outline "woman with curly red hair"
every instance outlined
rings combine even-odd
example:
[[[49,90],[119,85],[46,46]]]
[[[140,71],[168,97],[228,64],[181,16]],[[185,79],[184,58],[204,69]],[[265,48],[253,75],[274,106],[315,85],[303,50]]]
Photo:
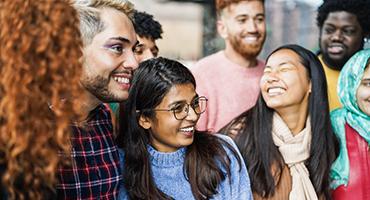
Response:
[[[67,156],[70,151],[70,132],[69,128],[71,120],[79,118],[78,112],[79,108],[73,98],[81,93],[79,81],[81,70],[79,59],[82,54],[80,49],[82,45],[80,37],[78,18],[76,12],[67,1],[44,1],[40,2],[31,0],[1,0],[0,5],[0,70],[1,74],[0,81],[0,190],[0,199],[54,199],[56,196],[54,187],[57,180],[56,176],[57,166],[70,164],[70,159],[57,155],[65,151]]]

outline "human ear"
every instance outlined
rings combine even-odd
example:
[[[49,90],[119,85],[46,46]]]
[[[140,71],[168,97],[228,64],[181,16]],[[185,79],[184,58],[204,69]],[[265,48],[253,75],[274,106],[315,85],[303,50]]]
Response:
[[[227,33],[227,27],[225,25],[224,19],[219,19],[217,22],[217,30],[220,36],[224,39],[226,39],[228,34]]]
[[[151,122],[149,118],[145,116],[141,115],[140,116],[139,120],[139,124],[142,128],[146,129],[150,129],[151,127]]]

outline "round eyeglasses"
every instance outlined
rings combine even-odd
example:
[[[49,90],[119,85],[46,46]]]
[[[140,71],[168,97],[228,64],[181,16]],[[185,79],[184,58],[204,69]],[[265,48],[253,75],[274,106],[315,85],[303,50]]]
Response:
[[[190,106],[194,111],[195,113],[199,115],[206,111],[207,103],[208,99],[205,97],[203,96],[195,98],[190,104],[183,102],[176,104],[175,105],[173,108],[169,109],[150,109],[153,111],[169,111],[173,112],[174,117],[178,120],[182,120],[186,118],[188,115],[190,110]]]

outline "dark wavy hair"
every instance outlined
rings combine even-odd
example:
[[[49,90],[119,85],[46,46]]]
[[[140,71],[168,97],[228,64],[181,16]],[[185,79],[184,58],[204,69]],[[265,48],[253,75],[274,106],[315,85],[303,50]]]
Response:
[[[82,89],[79,83],[82,68],[79,60],[82,55],[81,49],[82,43],[79,30],[79,23],[76,11],[70,6],[67,0],[37,2],[33,0],[1,0],[0,7],[0,69],[1,73],[0,88],[0,163],[5,169],[1,182],[8,194],[8,199],[44,199],[46,191],[54,190],[57,179],[56,175],[58,165],[68,164],[70,158],[62,158],[57,155],[61,152],[68,154],[71,148],[70,143],[70,120],[79,118],[79,109],[75,100],[81,93]]]
[[[363,36],[368,36],[369,33],[370,35],[370,1],[366,0],[325,0],[321,6],[319,6],[318,11],[317,19],[317,24],[320,29],[322,28],[324,23],[328,16],[331,12],[344,11],[348,12],[356,16],[359,23],[363,31]]]
[[[158,21],[154,20],[153,15],[147,14],[149,13],[143,12],[135,11],[133,16],[134,26],[136,33],[137,34],[141,37],[150,38],[148,39],[156,40],[162,38],[161,34],[163,33],[161,24]]]
[[[125,153],[124,179],[124,183],[129,195],[130,199],[173,199],[157,188],[152,175],[149,155],[147,150],[147,146],[150,142],[149,137],[149,132],[137,123],[141,115],[154,119],[156,116],[153,110],[156,106],[160,104],[165,96],[172,87],[179,84],[191,84],[195,86],[195,79],[189,70],[179,62],[160,57],[148,60],[141,63],[134,76],[128,99],[120,109],[120,130],[116,141],[119,147],[122,147]],[[223,145],[227,146],[234,154],[238,158],[234,149],[227,143],[215,136],[205,132],[196,131],[194,135],[194,140],[192,144],[187,147],[184,165],[184,174],[186,173],[188,179],[195,199],[199,200],[208,199],[217,193],[217,186],[225,179],[225,175],[218,165],[221,164],[221,168],[226,170],[227,174],[230,175],[230,160],[226,153]]]
[[[268,56],[267,60],[274,53],[284,49],[288,49],[294,51],[300,58],[300,62],[305,66],[312,84],[312,89],[309,98],[309,104],[308,113],[310,116],[312,137],[310,153],[310,157],[305,164],[308,169],[312,183],[318,196],[324,195],[326,199],[330,199],[329,186],[329,171],[332,163],[336,157],[337,147],[336,139],[332,131],[330,122],[326,80],[322,65],[315,55],[310,51],[298,45],[285,45],[276,49]],[[277,175],[282,172],[284,165],[283,159],[278,149],[275,145],[272,138],[272,123],[274,110],[268,107],[261,94],[260,94],[255,106],[249,110],[243,113],[229,124],[223,131],[227,132],[231,131],[234,126],[241,124],[241,128],[236,136],[235,140],[248,167],[249,174],[251,179],[252,190],[263,197],[268,197],[273,195],[275,191],[275,184],[274,177],[271,171],[273,165],[277,164]]]

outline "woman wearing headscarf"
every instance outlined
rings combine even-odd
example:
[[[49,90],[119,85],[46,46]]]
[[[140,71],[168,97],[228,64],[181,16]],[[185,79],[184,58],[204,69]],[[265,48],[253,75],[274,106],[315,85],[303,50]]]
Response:
[[[335,134],[339,140],[340,144],[340,152],[338,157],[332,166],[330,175],[332,180],[331,186],[333,190],[332,196],[334,200],[350,199],[363,200],[370,199],[370,152],[369,150],[370,136],[370,60],[370,48],[356,53],[345,65],[340,74],[337,88],[340,101],[344,107],[331,112],[331,116],[332,124]]]

